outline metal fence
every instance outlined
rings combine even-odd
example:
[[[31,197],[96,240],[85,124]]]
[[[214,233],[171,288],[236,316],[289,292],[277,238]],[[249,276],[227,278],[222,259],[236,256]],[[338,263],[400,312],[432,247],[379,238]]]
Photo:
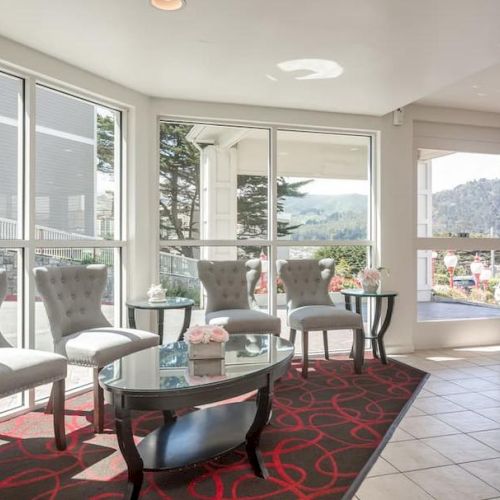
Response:
[[[35,254],[59,260],[78,262],[86,262],[90,263],[95,262],[101,263],[110,266],[113,264],[113,249],[99,249],[93,248],[92,243],[101,239],[99,238],[64,231],[44,226],[37,225],[35,228],[35,238],[38,240],[50,240],[63,242],[73,240],[89,241],[89,248],[37,248]],[[10,219],[0,218],[0,239],[10,240],[18,238],[17,221]]]

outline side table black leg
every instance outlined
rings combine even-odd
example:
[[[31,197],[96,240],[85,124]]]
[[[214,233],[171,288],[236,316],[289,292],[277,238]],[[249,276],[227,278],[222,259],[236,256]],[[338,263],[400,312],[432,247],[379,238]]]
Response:
[[[386,314],[377,339],[380,355],[383,365],[388,363],[385,349],[384,340],[384,336],[391,322],[394,305],[394,297],[390,295],[387,299],[387,309]]]
[[[345,309],[348,311],[352,311],[352,306],[351,297],[347,295],[344,296],[345,304]],[[351,347],[350,355],[348,356],[352,359],[354,356],[354,337],[353,339],[353,343]]]
[[[257,396],[257,409],[255,418],[246,436],[246,450],[249,461],[255,474],[259,477],[266,479],[270,476],[264,464],[261,452],[259,448],[260,437],[263,430],[270,418],[272,407],[273,383],[268,375],[267,385],[259,390]]]
[[[159,345],[163,345],[164,324],[164,310],[159,308],[158,313],[158,325]]]
[[[188,329],[190,325],[191,320],[192,306],[189,306],[184,309],[184,320],[181,331],[178,338],[178,341],[182,341],[184,334]]]
[[[122,454],[126,462],[128,471],[128,482],[126,498],[129,500],[134,500],[138,499],[144,476],[143,469],[143,462],[135,445],[133,437],[131,424],[130,411],[120,407],[118,402],[115,400],[115,420],[117,439]]]
[[[372,337],[371,341],[374,358],[377,358],[377,350],[378,336],[380,324],[382,304],[382,297],[375,297],[375,308],[373,320],[371,330],[371,337]]]
[[[128,309],[128,313],[129,327],[132,329],[136,329],[135,310],[135,308],[129,306]]]

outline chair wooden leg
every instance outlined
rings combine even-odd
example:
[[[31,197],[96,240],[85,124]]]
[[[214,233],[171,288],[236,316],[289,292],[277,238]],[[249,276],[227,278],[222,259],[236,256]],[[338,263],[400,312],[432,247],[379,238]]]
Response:
[[[306,331],[302,331],[302,342],[303,356],[302,375],[303,379],[308,377],[308,332]]]
[[[57,449],[62,451],[66,449],[65,420],[65,380],[63,379],[53,383],[51,394],[51,399],[53,402],[53,416],[55,440]]]
[[[48,414],[53,414],[54,412],[54,403],[53,399],[54,387],[53,385],[45,410],[45,413]]]
[[[296,336],[296,330],[294,329],[290,329],[290,333],[289,338],[290,342],[294,345],[295,344]]]
[[[100,372],[101,368],[94,368],[93,382],[94,384],[94,413],[93,417],[94,429],[95,433],[102,433],[104,429],[104,395],[102,387],[99,386],[98,376]]]
[[[326,360],[328,360],[330,359],[329,355],[328,338],[328,333],[325,329],[323,332],[323,333],[324,355]]]
[[[364,362],[364,341],[365,343],[364,333],[362,329],[357,329],[353,331],[354,337],[354,369],[357,374],[361,374]]]

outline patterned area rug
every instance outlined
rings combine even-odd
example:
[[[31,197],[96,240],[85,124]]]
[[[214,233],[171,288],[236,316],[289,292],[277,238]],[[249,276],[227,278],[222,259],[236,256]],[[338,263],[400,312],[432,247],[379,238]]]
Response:
[[[394,361],[385,366],[376,360],[367,360],[364,373],[358,376],[353,373],[351,361],[334,359],[330,361],[314,360],[308,380],[302,379],[294,366],[276,386],[272,420],[262,435],[261,447],[270,476],[268,481],[254,477],[243,451],[237,450],[205,465],[180,472],[146,473],[141,499],[201,499],[205,500],[246,499],[331,499],[350,498],[387,440],[426,376],[424,372]],[[105,434],[95,435],[90,424],[92,396],[88,393],[67,401],[66,424],[69,446],[65,452],[58,452],[52,440],[52,417],[41,412],[33,412],[0,424],[0,499],[49,500],[89,499],[98,500],[123,498],[126,487],[126,466],[117,448],[111,408],[107,406]],[[138,439],[163,423],[159,412],[138,413],[134,417],[134,432]]]

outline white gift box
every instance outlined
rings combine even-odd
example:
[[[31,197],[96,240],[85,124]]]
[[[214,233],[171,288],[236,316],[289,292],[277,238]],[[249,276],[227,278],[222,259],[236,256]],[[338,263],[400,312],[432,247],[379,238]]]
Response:
[[[210,342],[208,343],[188,344],[189,370],[190,376],[219,376],[225,374],[225,343],[221,342]]]

